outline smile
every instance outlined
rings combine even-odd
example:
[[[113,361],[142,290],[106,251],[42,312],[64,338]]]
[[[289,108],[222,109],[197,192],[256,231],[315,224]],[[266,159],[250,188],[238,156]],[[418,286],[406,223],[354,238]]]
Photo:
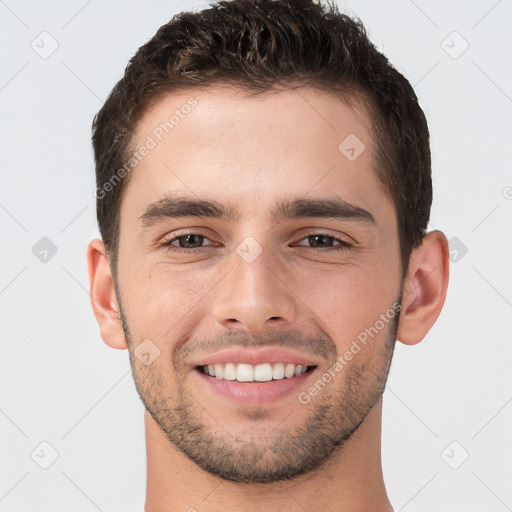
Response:
[[[247,382],[266,382],[276,380],[288,379],[299,376],[315,368],[315,366],[308,366],[289,363],[265,363],[254,365],[243,363],[236,364],[232,362],[202,365],[197,368],[211,377],[230,381]]]

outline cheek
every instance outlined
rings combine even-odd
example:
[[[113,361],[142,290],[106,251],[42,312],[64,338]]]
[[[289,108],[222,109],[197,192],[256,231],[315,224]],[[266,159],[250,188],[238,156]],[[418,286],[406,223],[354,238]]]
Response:
[[[367,328],[371,328],[379,319],[381,314],[385,314],[393,304],[398,295],[395,271],[384,272],[380,264],[369,267],[349,266],[340,266],[336,269],[324,269],[314,268],[304,269],[295,281],[294,290],[296,296],[307,306],[306,315],[313,311],[312,321],[317,323],[338,345],[338,350],[342,349],[348,345]]]
[[[160,339],[164,335],[186,323],[188,317],[193,316],[197,307],[214,287],[219,278],[214,272],[183,270],[185,271],[172,271],[164,265],[157,265],[150,270],[142,268],[136,269],[135,265],[126,273],[133,278],[123,281],[122,291],[123,303],[131,330],[141,336],[154,337]]]

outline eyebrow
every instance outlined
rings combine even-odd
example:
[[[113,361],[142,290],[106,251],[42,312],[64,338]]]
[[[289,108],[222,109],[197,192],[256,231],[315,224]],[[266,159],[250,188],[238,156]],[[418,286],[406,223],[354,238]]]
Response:
[[[352,204],[338,197],[321,199],[304,199],[282,200],[278,201],[271,212],[271,219],[276,222],[288,219],[317,218],[333,218],[356,221],[376,225],[375,217],[368,211],[358,206]],[[202,200],[181,196],[174,196],[168,195],[156,202],[149,205],[139,219],[144,228],[149,227],[167,218],[195,217],[204,218],[212,218],[230,221],[236,221],[241,217],[240,212],[234,205],[225,205],[213,200]]]

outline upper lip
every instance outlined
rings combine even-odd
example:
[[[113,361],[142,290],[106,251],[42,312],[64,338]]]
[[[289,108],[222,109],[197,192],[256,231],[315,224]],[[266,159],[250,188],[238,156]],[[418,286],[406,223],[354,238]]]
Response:
[[[318,364],[313,359],[296,353],[290,350],[278,347],[264,347],[256,349],[243,348],[239,347],[234,347],[221,350],[213,354],[199,358],[192,364],[195,366],[201,366],[215,364],[222,364],[231,362],[236,364],[241,363],[256,365],[264,363],[288,363],[305,366],[314,366]]]

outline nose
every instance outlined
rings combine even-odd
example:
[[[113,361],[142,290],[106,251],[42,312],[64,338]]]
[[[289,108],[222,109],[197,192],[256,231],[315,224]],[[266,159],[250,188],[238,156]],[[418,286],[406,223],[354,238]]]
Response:
[[[246,332],[257,333],[269,328],[290,328],[294,322],[297,308],[294,293],[286,282],[286,277],[282,269],[271,255],[263,251],[256,260],[249,262],[240,257],[237,253],[233,254],[233,267],[219,284],[213,308],[213,314],[217,322],[227,328]]]

